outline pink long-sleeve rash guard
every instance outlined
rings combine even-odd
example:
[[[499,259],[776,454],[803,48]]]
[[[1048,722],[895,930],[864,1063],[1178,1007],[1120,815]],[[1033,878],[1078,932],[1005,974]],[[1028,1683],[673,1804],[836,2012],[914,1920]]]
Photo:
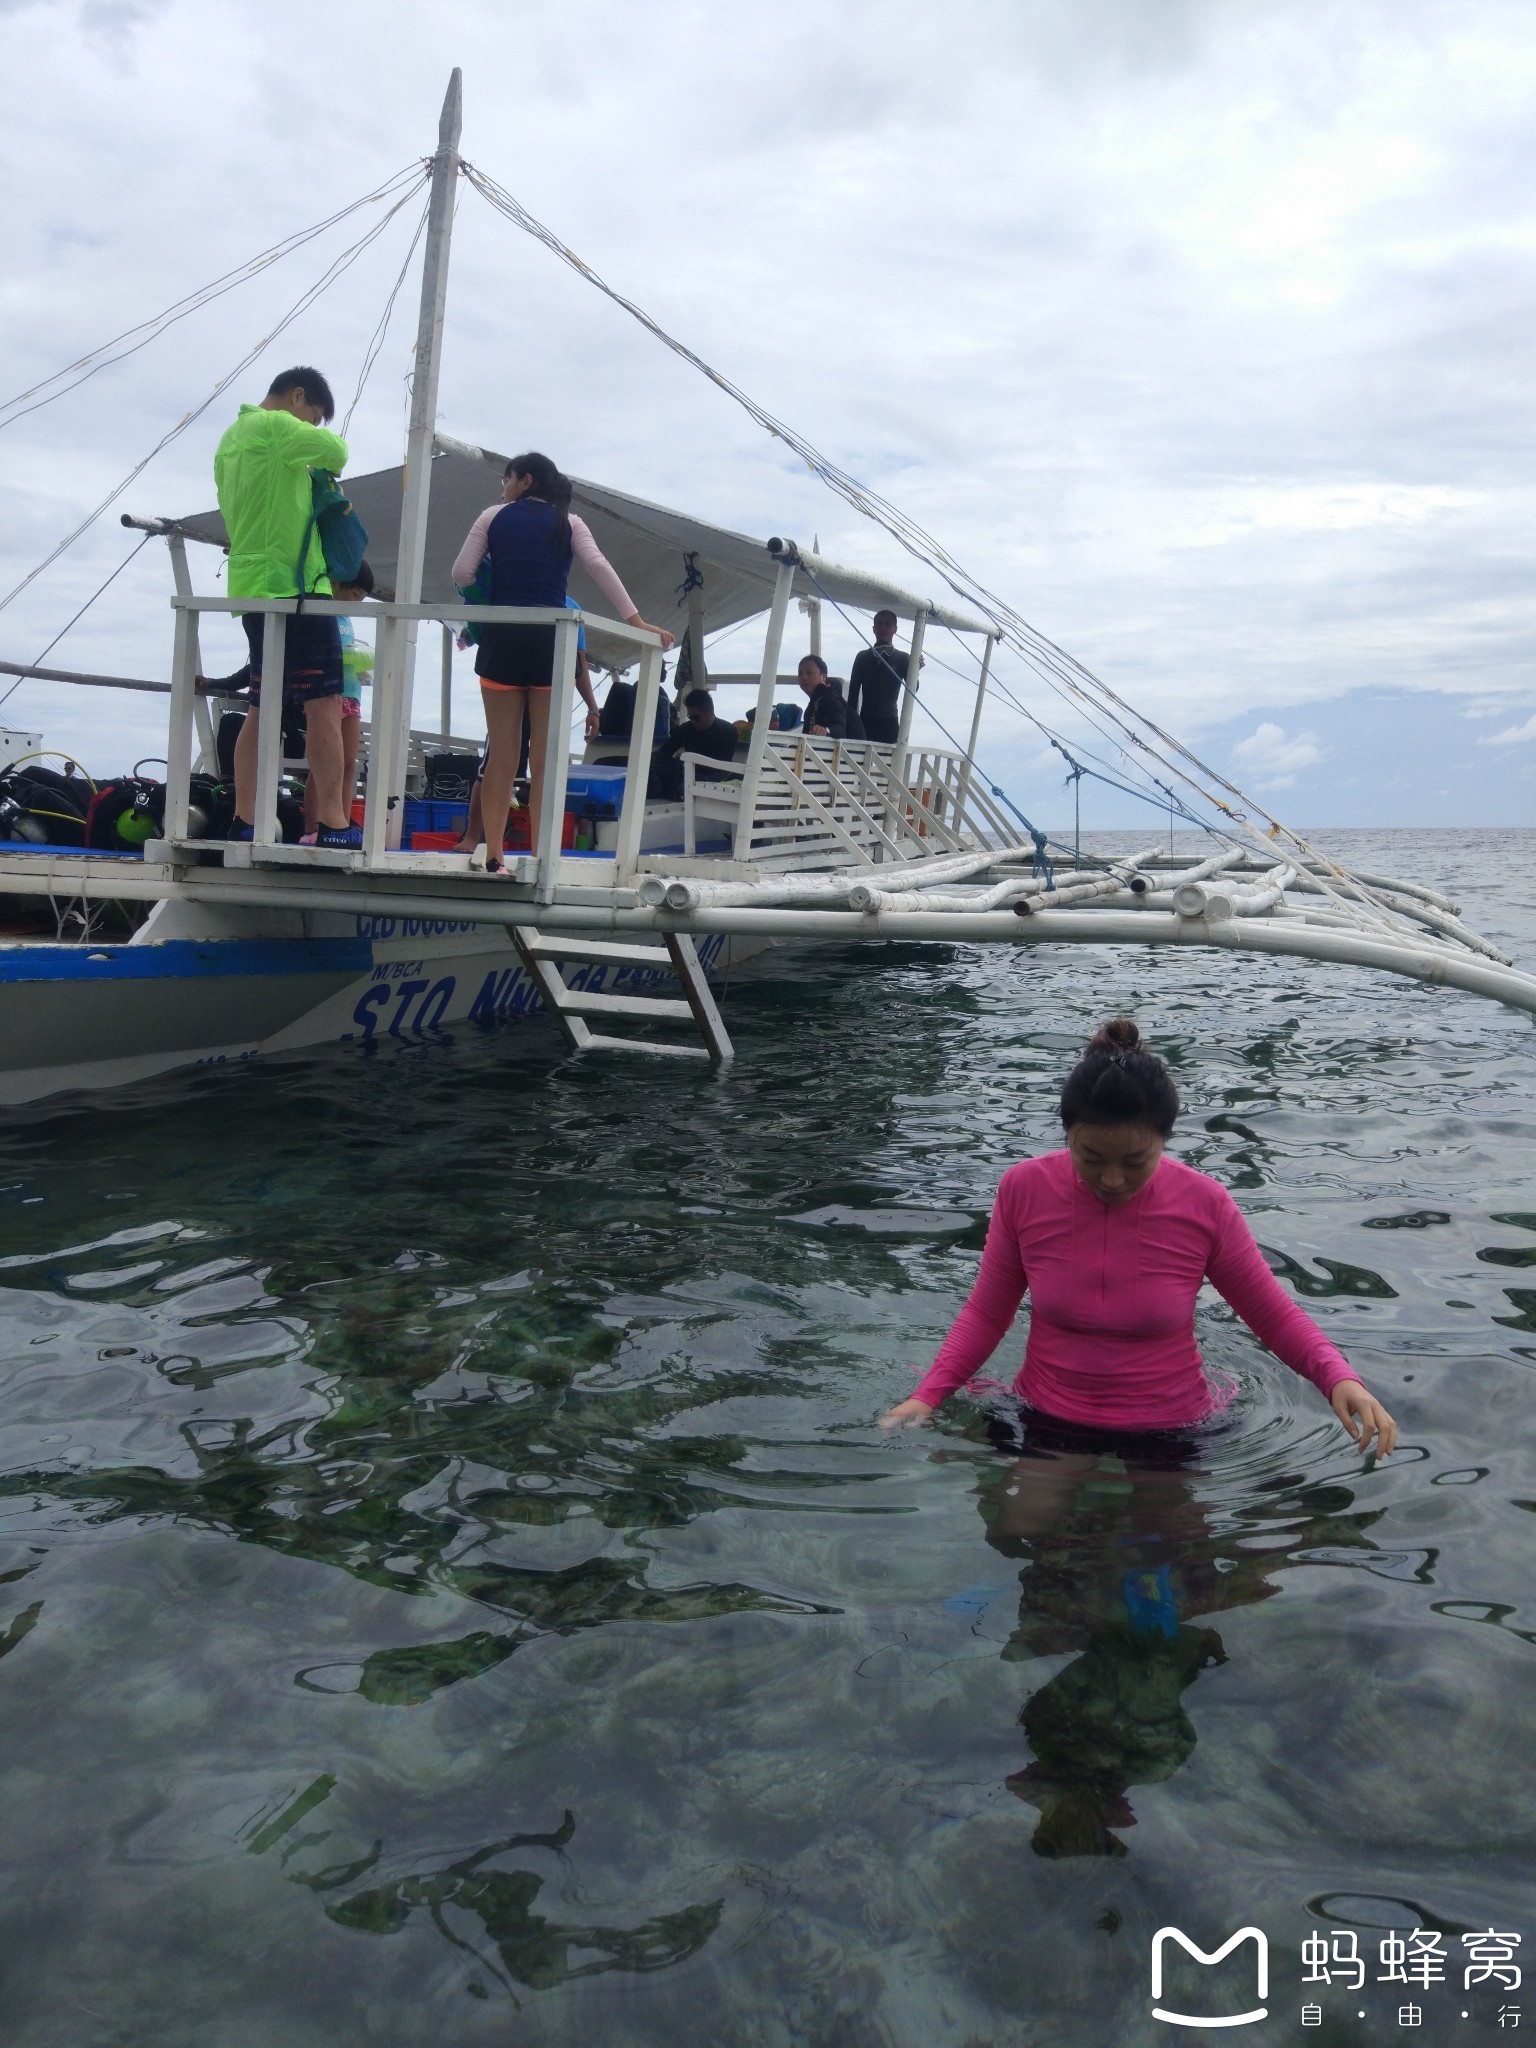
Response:
[[[1258,1337],[1284,1362],[1328,1395],[1339,1382],[1357,1377],[1342,1355],[1276,1282],[1231,1195],[1212,1179],[1165,1155],[1148,1183],[1126,1204],[1107,1206],[1080,1180],[1067,1151],[1018,1163],[1002,1177],[975,1287],[914,1397],[935,1406],[978,1371],[1007,1333],[1027,1290],[1033,1302],[1026,1354],[1014,1388],[1033,1408],[1060,1419],[1111,1428],[1158,1429],[1181,1427],[1209,1415],[1213,1405],[1193,1331],[1195,1300],[1206,1276]]]
[[[637,614],[637,609],[619,577],[599,548],[587,524],[578,514],[568,514],[573,559],[585,569],[602,594],[614,608],[616,617],[626,622]],[[489,526],[496,515],[505,508],[505,500],[487,508],[477,517],[452,567],[452,579],[459,588],[466,589],[471,585],[488,549]]]

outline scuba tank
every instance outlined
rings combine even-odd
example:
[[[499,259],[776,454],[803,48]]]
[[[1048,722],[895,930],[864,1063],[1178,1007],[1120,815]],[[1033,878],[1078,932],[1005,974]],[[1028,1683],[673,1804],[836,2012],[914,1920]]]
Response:
[[[86,778],[76,774],[74,761],[66,759],[66,775],[39,766],[36,757],[24,757],[0,771],[0,826],[12,840],[80,847],[86,844],[86,816],[96,787]]]

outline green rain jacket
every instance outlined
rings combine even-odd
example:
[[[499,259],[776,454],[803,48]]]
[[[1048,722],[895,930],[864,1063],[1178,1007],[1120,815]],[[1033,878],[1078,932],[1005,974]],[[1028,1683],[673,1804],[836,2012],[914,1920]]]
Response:
[[[346,441],[328,429],[311,425],[286,412],[245,404],[222,438],[215,453],[214,472],[219,508],[229,536],[228,596],[283,599],[299,595],[295,572],[312,510],[311,466],[336,475],[344,469],[348,454]],[[310,593],[330,595],[320,538],[311,530],[305,568],[305,588]]]

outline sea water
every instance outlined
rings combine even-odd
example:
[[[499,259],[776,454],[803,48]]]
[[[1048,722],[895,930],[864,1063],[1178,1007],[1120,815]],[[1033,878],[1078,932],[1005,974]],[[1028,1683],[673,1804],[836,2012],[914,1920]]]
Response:
[[[1152,1945],[1169,1925],[1209,1955],[1246,1926],[1267,1945],[1266,2017],[1223,2037],[1271,2043],[1490,2040],[1536,2024],[1536,1905],[1536,1663],[1536,1040],[1531,1019],[1477,998],[1339,968],[1219,954],[888,946],[787,949],[739,973],[725,998],[735,1066],[565,1055],[540,1021],[188,1078],[11,1113],[0,1129],[0,1749],[4,1780],[0,2030],[7,2048],[333,2048],[555,2043],[933,2048],[1211,2038],[1154,2017]],[[1197,1315],[1205,1356],[1239,1391],[1194,1471],[1150,1475],[1107,1462],[1042,1497],[987,1440],[984,1393],[920,1432],[882,1437],[875,1416],[910,1390],[971,1284],[999,1172],[1056,1141],[1055,1090],[1093,1025],[1128,1010],[1172,1063],[1186,1104],[1173,1149],[1235,1191],[1275,1269],[1400,1419],[1398,1454],[1364,1461],[1321,1401],[1211,1299]],[[1536,833],[1338,834],[1345,858],[1444,887],[1525,966],[1536,964]],[[1254,1937],[1218,1967],[1164,1939],[1162,2009],[1231,2017],[1258,2004]],[[995,1365],[1013,1376],[1023,1321]]]

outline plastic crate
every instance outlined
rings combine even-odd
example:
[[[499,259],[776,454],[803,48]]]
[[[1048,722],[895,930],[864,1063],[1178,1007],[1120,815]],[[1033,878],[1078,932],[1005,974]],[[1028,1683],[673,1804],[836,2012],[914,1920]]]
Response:
[[[516,807],[510,813],[504,847],[505,851],[531,852],[529,819],[530,813],[526,807]],[[562,850],[573,849],[577,819],[575,814],[567,809],[563,817]]]
[[[462,836],[460,831],[416,831],[410,835],[409,850],[416,851],[450,852],[456,850]]]
[[[464,801],[456,802],[409,798],[405,798],[402,822],[402,835],[412,835],[418,832],[439,833],[452,830],[462,834],[468,814],[468,804]]]

